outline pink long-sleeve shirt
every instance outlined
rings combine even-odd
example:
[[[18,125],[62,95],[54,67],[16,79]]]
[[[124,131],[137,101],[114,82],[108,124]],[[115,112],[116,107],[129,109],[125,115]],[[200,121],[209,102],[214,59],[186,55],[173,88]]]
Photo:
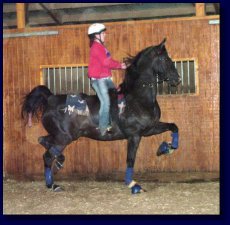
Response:
[[[112,69],[121,69],[121,63],[113,59],[108,51],[105,47],[105,46],[95,41],[94,42],[90,49],[90,56],[88,70],[88,74],[89,78],[95,78],[97,79],[102,78],[109,77],[112,75],[111,72]]]

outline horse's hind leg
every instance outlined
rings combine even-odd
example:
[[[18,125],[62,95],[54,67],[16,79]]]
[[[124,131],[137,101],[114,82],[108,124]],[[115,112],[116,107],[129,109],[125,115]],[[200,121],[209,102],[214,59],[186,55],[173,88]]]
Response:
[[[67,123],[62,116],[60,120],[60,114],[52,114],[50,111],[43,116],[43,125],[49,134],[50,135],[40,137],[38,140],[40,144],[44,147],[45,147],[46,151],[43,156],[45,172],[44,175],[45,175],[46,187],[51,188],[55,191],[58,191],[62,189],[58,186],[54,184],[54,174],[59,171],[62,167],[65,159],[63,152],[66,146],[73,140],[72,137],[69,132]]]
[[[45,148],[46,148],[46,151],[43,156],[45,172],[44,175],[45,175],[46,185],[49,188],[53,188],[54,191],[56,191],[60,190],[60,187],[58,185],[54,185],[54,181],[53,176],[55,174],[62,168],[63,168],[63,164],[65,160],[65,156],[60,152],[63,152],[64,148],[65,147],[62,147],[54,146],[52,142],[53,140],[52,136],[50,135],[46,135],[48,136],[42,136],[38,138],[38,142]]]
[[[61,188],[57,185],[54,184],[54,174],[56,174],[63,166],[65,159],[64,155],[62,153],[65,147],[66,146],[52,146],[50,149],[45,152],[43,156],[45,172],[44,173],[45,177],[46,185],[48,188],[52,188],[55,191],[61,191]]]
[[[46,135],[48,136],[40,136],[38,139],[39,144],[40,144],[45,148],[48,150],[51,148],[52,144],[51,145],[52,141],[52,136],[50,135]]]
[[[60,191],[61,189],[59,186],[54,184],[54,174],[56,174],[63,166],[65,159],[64,155],[62,154],[64,150],[64,149],[68,143],[63,142],[63,145],[59,145],[55,144],[55,140],[52,135],[46,135],[48,136],[43,136],[38,138],[39,143],[45,148],[46,148],[46,151],[43,156],[45,173],[44,171],[44,173],[46,185],[48,188],[51,188],[55,191]],[[63,139],[66,140],[68,139],[63,134]]]

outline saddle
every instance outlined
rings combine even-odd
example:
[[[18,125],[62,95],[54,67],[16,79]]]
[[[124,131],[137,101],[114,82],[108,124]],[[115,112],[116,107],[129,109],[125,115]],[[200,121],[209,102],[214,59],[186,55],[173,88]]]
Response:
[[[65,114],[68,110],[69,115],[75,112],[79,115],[83,115],[88,116],[89,114],[89,110],[86,101],[82,98],[80,94],[76,94],[78,95],[67,95],[66,102],[66,107],[64,109]]]
[[[80,93],[75,95],[67,95],[64,111],[65,113],[68,112],[69,114],[69,115],[73,113],[74,112],[78,114],[79,115],[83,115],[88,116],[89,114],[89,108],[88,108],[86,100],[83,99]],[[126,104],[126,102],[123,94],[119,93],[118,93],[117,97],[118,107],[119,113],[118,111],[119,118],[124,111]]]

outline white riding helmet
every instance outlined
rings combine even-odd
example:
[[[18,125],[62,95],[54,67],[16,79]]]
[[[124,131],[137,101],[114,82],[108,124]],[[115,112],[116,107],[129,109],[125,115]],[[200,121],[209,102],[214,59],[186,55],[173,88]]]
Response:
[[[88,29],[88,35],[96,34],[100,34],[101,32],[106,30],[106,26],[105,28],[104,24],[99,23],[95,23],[91,25],[90,25]]]

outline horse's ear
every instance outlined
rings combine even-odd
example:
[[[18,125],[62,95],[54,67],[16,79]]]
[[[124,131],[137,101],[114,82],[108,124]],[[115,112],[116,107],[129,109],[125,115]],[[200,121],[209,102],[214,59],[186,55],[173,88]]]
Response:
[[[166,40],[166,38],[164,38],[162,42],[161,42],[159,46],[161,47],[159,48],[163,48],[165,44]]]

